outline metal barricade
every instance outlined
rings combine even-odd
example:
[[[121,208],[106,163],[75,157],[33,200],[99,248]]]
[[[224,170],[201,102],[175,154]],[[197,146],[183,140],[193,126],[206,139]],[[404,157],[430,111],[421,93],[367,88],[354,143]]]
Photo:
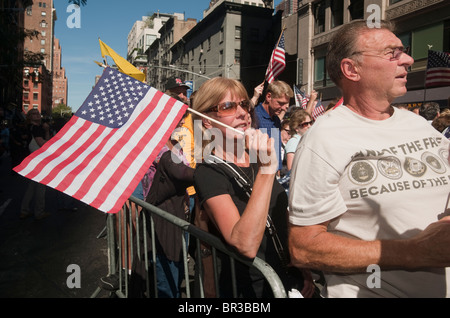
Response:
[[[251,260],[245,258],[234,251],[217,237],[204,231],[190,223],[135,197],[131,197],[118,214],[111,214],[107,216],[106,234],[108,242],[108,277],[118,277],[118,286],[107,289],[111,294],[120,298],[126,298],[130,297],[129,287],[132,270],[132,264],[136,261],[143,262],[145,269],[152,269],[153,273],[146,272],[145,287],[145,297],[158,297],[158,292],[156,284],[157,276],[155,266],[148,266],[151,262],[155,265],[156,261],[155,230],[153,218],[154,214],[176,226],[182,230],[182,245],[184,268],[184,287],[183,298],[193,298],[190,283],[190,274],[193,268],[189,268],[186,237],[185,233],[189,233],[189,239],[195,239],[197,255],[201,255],[200,250],[200,243],[204,242],[211,247],[213,260],[215,295],[219,295],[217,260],[217,250],[228,256],[232,265],[231,270],[233,296],[237,295],[235,268],[235,261],[250,267],[254,267],[262,274],[269,284],[275,298],[286,298],[287,294],[279,277],[269,264],[258,258]],[[198,273],[195,277],[195,286],[199,287],[194,298],[205,298],[203,282],[204,269],[201,261],[195,263]],[[103,288],[98,287],[91,297],[98,297]],[[151,244],[151,255],[147,255],[148,245]],[[147,219],[146,213],[141,213],[145,210],[149,211],[150,219]],[[147,225],[148,221],[150,226],[150,233],[147,232]],[[154,277],[152,287],[150,277]]]

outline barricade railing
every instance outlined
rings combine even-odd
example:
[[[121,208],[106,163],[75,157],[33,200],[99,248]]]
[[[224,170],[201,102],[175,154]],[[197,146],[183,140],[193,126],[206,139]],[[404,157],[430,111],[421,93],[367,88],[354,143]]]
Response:
[[[215,295],[219,295],[218,262],[217,250],[223,253],[230,258],[233,296],[237,297],[235,266],[236,262],[257,269],[264,277],[270,286],[275,298],[286,298],[287,294],[279,277],[269,264],[257,257],[251,260],[242,256],[217,237],[197,227],[190,223],[135,197],[130,198],[119,213],[108,215],[104,232],[107,238],[108,252],[108,278],[117,278],[117,286],[102,283],[90,297],[96,298],[104,290],[120,298],[130,298],[130,281],[133,271],[132,267],[135,261],[142,262],[145,269],[145,297],[158,297],[156,266],[148,266],[156,263],[156,257],[155,230],[153,216],[157,216],[181,229],[182,248],[184,268],[184,285],[183,298],[204,298],[205,294],[203,281],[204,273],[201,254],[201,243],[209,245],[213,259]],[[193,271],[189,266],[188,257],[188,240],[195,240],[195,248],[197,257],[195,257],[196,274],[194,277],[195,295],[192,294],[190,276]],[[148,255],[149,247],[151,243],[151,255]],[[143,211],[148,211],[149,219]],[[150,230],[148,234],[148,221]]]

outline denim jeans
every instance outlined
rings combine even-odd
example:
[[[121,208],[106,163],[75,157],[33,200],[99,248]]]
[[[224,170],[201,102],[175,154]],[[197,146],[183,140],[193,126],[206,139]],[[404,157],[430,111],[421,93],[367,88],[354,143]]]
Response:
[[[158,296],[160,298],[180,298],[181,294],[180,290],[181,284],[184,278],[184,267],[183,262],[177,262],[171,261],[161,254],[157,254],[156,263],[156,268]]]

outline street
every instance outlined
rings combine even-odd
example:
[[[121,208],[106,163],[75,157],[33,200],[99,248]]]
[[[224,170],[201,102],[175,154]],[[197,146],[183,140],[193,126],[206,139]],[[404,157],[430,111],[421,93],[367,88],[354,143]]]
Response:
[[[23,220],[19,219],[21,199],[26,188],[28,180],[20,176],[11,174],[10,158],[5,155],[0,160],[0,298],[89,298],[97,288],[99,278],[108,274],[107,242],[105,237],[97,238],[106,225],[106,218],[105,214],[79,202],[75,203],[78,211],[58,210],[61,194],[55,190],[47,187],[46,196],[46,211],[52,213],[49,217],[42,220],[35,220],[33,216]],[[105,297],[104,293],[100,293],[99,297]]]

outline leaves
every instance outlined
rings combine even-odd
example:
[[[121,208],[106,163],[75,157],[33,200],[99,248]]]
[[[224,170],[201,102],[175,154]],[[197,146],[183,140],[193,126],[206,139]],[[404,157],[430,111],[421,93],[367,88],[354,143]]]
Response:
[[[87,0],[69,0],[69,3],[75,4],[79,6],[85,6],[87,4]]]

